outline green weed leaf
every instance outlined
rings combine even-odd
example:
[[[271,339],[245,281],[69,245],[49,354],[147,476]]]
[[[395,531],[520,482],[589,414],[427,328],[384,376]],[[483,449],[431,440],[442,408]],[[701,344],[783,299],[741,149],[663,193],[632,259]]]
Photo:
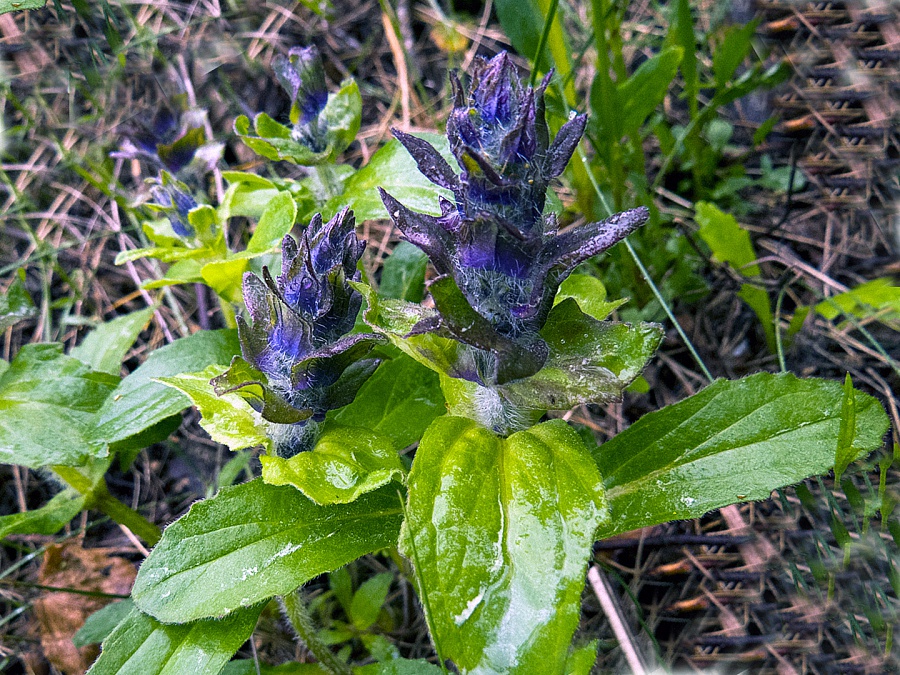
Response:
[[[23,269],[19,269],[10,285],[4,294],[0,295],[0,331],[3,331],[21,321],[36,315],[37,311],[30,296],[25,287],[25,274]],[[4,13],[1,8],[0,13]]]
[[[43,506],[37,509],[8,515],[0,516],[0,540],[11,534],[31,534],[54,535],[82,511],[85,505],[86,497],[73,490],[67,489],[57,494]]]
[[[420,594],[429,611],[429,627],[444,656],[452,658],[463,672],[496,673],[562,673],[578,618],[586,563],[596,528],[608,517],[600,476],[576,432],[558,419],[502,439],[469,419],[445,416],[435,421],[422,439],[409,480],[409,504],[401,544],[405,554],[414,559]]]
[[[684,53],[683,47],[670,46],[646,61],[624,82],[617,86],[617,100],[622,109],[621,116],[622,131],[627,134],[634,134],[658,106],[662,103],[677,72]]]
[[[404,468],[390,439],[362,428],[331,426],[325,430],[311,451],[299,453],[288,459],[270,455],[260,457],[263,481],[272,485],[291,485],[317,504],[324,505],[349,503],[405,474]]]
[[[404,300],[415,303],[421,302],[424,296],[425,282],[425,275],[428,259],[426,254],[417,247],[408,242],[402,241],[397,245],[392,253],[384,262],[379,289],[379,294],[384,297]]]
[[[843,389],[843,396],[841,406],[841,418],[834,461],[835,483],[840,484],[841,476],[850,463],[857,458],[859,452],[854,446],[856,435],[856,395],[850,374],[846,373]]]
[[[343,194],[330,200],[323,209],[323,219],[328,219],[345,206],[352,208],[358,222],[380,219],[387,219],[388,215],[376,188],[380,186],[410,209],[433,215],[440,215],[437,196],[441,195],[452,200],[452,194],[447,190],[435,186],[419,171],[415,162],[407,150],[396,140],[391,140],[374,154],[367,165],[346,180]],[[455,162],[445,137],[437,134],[426,133],[416,135],[434,146],[448,162]]]
[[[77,358],[95,370],[118,376],[125,356],[141,332],[153,316],[154,308],[149,307],[117,318],[99,325],[86,335],[81,344],[71,350],[70,356]]]
[[[402,658],[368,665],[360,667],[354,669],[354,675],[440,675],[445,672],[437,666],[422,659],[412,660]]]
[[[223,489],[214,497],[194,504],[188,513],[166,529],[160,542],[141,566],[132,594],[137,606],[163,622],[180,622],[222,616],[265,599],[291,592],[313,577],[335,569],[367,553],[396,544],[402,513],[396,488],[391,486],[364,495],[349,505],[318,506],[294,488],[271,486],[258,479],[248,483]]]
[[[843,390],[839,383],[825,380],[800,379],[790,374],[761,373],[736,381],[719,380],[690,398],[645,416],[601,447],[594,453],[606,486],[612,518],[599,534],[603,537],[672,520],[696,518],[713,509],[744,500],[766,499],[774,489],[799,482],[810,475],[826,472],[835,462],[835,442],[841,427]],[[852,444],[856,449],[855,459],[879,447],[889,422],[878,400],[856,391],[856,430]]]
[[[98,644],[105,640],[122,621],[132,612],[134,605],[130,597],[120,601],[112,602],[89,616],[83,625],[72,638],[73,644],[79,648],[92,644]]]
[[[393,573],[381,573],[365,581],[355,593],[352,600],[350,613],[354,626],[361,631],[367,630],[378,618],[394,577]]]
[[[186,673],[193,675],[217,675],[240,647],[251,635],[262,609],[262,605],[240,610],[221,620],[197,621],[182,625],[165,625],[134,609],[104,642],[101,655],[89,671],[89,675],[182,675]]]
[[[179,413],[190,405],[190,398],[154,379],[199,371],[212,364],[229,364],[234,355],[240,352],[235,330],[214,331],[203,331],[192,336],[180,339],[153,352],[141,366],[123,380],[100,409],[94,438],[110,443],[126,440],[162,421]]]
[[[0,378],[0,462],[36,468],[56,464],[76,467],[91,458],[105,457],[108,453],[106,442],[93,438],[98,412],[120,380],[106,373],[93,371],[78,359],[63,355],[61,344],[25,344]]]
[[[563,281],[556,296],[554,304],[558,304],[567,298],[571,298],[575,300],[582,312],[599,321],[604,320],[613,311],[627,302],[627,298],[606,302],[607,293],[605,286],[597,277],[585,274],[572,274]]]
[[[397,449],[403,449],[419,440],[427,427],[446,410],[438,375],[404,354],[380,365],[373,376],[363,385],[353,402],[330,415],[341,425],[362,427],[390,438]]]
[[[254,410],[246,400],[236,393],[217,395],[210,380],[221,375],[227,370],[226,366],[214,365],[196,373],[187,373],[170,377],[155,378],[156,381],[177,389],[186,395],[201,414],[200,424],[213,440],[226,446],[233,451],[261,445],[268,448],[270,444],[265,424],[259,413]]]

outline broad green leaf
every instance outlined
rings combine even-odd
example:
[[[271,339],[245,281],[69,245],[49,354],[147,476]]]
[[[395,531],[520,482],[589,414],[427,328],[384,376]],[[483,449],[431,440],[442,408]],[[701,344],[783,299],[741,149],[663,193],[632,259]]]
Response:
[[[695,219],[699,227],[699,235],[710,248],[716,260],[722,263],[727,263],[748,277],[758,276],[760,272],[758,265],[753,264],[757,257],[748,232],[739,226],[734,216],[723,212],[709,202],[698,202],[695,206]]]
[[[328,143],[332,159],[344,151],[355,139],[361,125],[362,105],[362,100],[358,85],[352,78],[342,82],[339,91],[329,96],[322,114],[328,129]]]
[[[24,269],[19,269],[10,285],[4,294],[0,295],[0,331],[4,331],[19,322],[35,315],[37,311],[24,283],[25,279]]]
[[[562,282],[553,304],[558,304],[567,298],[573,298],[578,304],[582,312],[599,321],[604,320],[613,311],[627,302],[627,298],[606,302],[607,292],[601,280],[591,275],[583,274],[572,274]]]
[[[354,625],[359,631],[364,631],[374,624],[380,613],[395,575],[388,572],[376,575],[363,583],[353,596],[350,615]]]
[[[307,166],[315,165],[327,160],[329,154],[328,150],[321,152],[314,152],[291,137],[291,129],[275,121],[265,113],[259,113],[253,120],[254,131],[255,135],[250,135],[250,120],[244,115],[238,116],[234,123],[234,131],[241,138],[242,142],[258,154],[272,161],[289,161],[296,164]]]
[[[251,635],[262,609],[260,605],[239,610],[221,620],[197,621],[181,625],[165,625],[134,609],[104,642],[101,655],[88,672],[93,675],[218,675],[232,656]]]
[[[89,616],[83,625],[72,638],[73,644],[79,648],[92,644],[98,644],[105,640],[122,621],[132,612],[134,605],[130,597],[109,604]]]
[[[405,241],[400,241],[384,263],[378,293],[384,297],[404,300],[415,303],[421,302],[424,295],[425,274],[428,260],[427,255],[417,247]]]
[[[405,354],[382,364],[358,392],[354,401],[333,414],[333,419],[341,425],[363,427],[388,437],[393,441],[397,449],[402,449],[418,441],[431,422],[446,411],[438,376]]]
[[[388,215],[382,203],[376,188],[380,186],[409,208],[433,215],[440,215],[438,200],[439,194],[451,200],[453,195],[447,190],[437,187],[420,173],[415,162],[404,147],[396,140],[392,140],[372,155],[368,164],[346,181],[343,194],[330,200],[323,208],[323,218],[330,218],[346,205],[352,208],[358,221],[387,219]],[[447,139],[437,133],[415,134],[432,144],[455,167],[455,160],[450,153]]]
[[[344,505],[318,506],[294,488],[271,486],[258,479],[248,483],[223,489],[214,497],[194,504],[188,513],[166,529],[160,542],[142,565],[132,592],[136,604],[144,611],[164,622],[182,622],[220,616],[269,598],[291,592],[313,577],[335,569],[365,554],[396,544],[403,513],[396,488],[392,485],[364,495],[353,503]]]
[[[829,470],[835,462],[835,449],[841,424],[843,390],[839,382],[813,379],[800,379],[791,374],[760,373],[737,381],[718,380],[696,395],[644,417],[596,450],[595,456],[607,490],[613,520],[599,531],[602,537],[668,521],[700,517],[706,512],[735,502],[768,498],[772,490]],[[880,446],[889,422],[879,402],[870,396],[856,391],[856,432],[852,444],[860,457]]]
[[[548,422],[503,439],[468,419],[444,416],[433,423],[421,441],[409,479],[409,503],[401,543],[404,554],[414,561],[420,594],[430,611],[428,618],[430,630],[443,655],[452,659],[463,673],[562,673],[573,633],[577,625],[586,564],[594,538],[594,530],[609,518],[600,475],[576,432],[560,419]]]
[[[850,463],[855,460],[859,453],[854,446],[854,442],[856,435],[856,398],[851,377],[848,372],[845,377],[841,407],[841,418],[834,461],[835,483],[840,484],[841,476]]]
[[[661,325],[649,323],[631,324],[595,320],[580,310],[574,300],[568,299],[553,307],[541,334],[550,348],[550,355],[541,370],[531,377],[513,381],[497,389],[503,397],[523,407],[543,409],[566,409],[582,403],[610,401],[620,397],[625,388],[639,375],[655,352],[663,336]]]
[[[280,192],[269,201],[247,246],[247,253],[261,253],[266,252],[279,245],[284,237],[292,230],[297,214],[297,205],[289,192]]]
[[[0,14],[16,11],[31,10],[42,9],[46,3],[46,0],[0,0]]]
[[[832,320],[843,314],[854,316],[858,318],[866,318],[879,314],[885,319],[900,319],[900,287],[889,278],[879,278],[859,285],[848,291],[831,297],[817,304],[815,308],[818,313],[827,319]]]
[[[232,330],[202,331],[189,337],[180,339],[153,352],[141,366],[123,380],[108,399],[99,412],[97,426],[93,437],[110,443],[122,441],[138,434],[165,419],[179,413],[190,405],[190,400],[183,394],[165,385],[152,381],[158,378],[199,371],[212,364],[229,364],[234,355],[240,352],[236,331]]]
[[[410,660],[401,658],[354,668],[353,675],[440,675],[445,672],[441,670],[438,666],[422,659]]]
[[[159,279],[149,280],[142,283],[141,288],[150,290],[167,286],[192,283],[198,283],[203,282],[202,269],[204,265],[201,261],[193,259],[185,259],[174,263],[169,266],[164,275]]]
[[[67,489],[57,494],[43,506],[37,509],[8,515],[0,516],[0,540],[11,534],[32,534],[51,535],[55,534],[80,513],[85,506],[86,498],[73,490]]]
[[[671,46],[665,48],[659,53],[647,60],[624,82],[617,86],[617,100],[622,109],[620,115],[623,133],[634,134],[652,113],[663,101],[676,74],[684,52],[680,46]]]
[[[231,450],[236,451],[250,447],[259,446],[270,447],[270,442],[266,432],[266,426],[259,413],[255,411],[245,399],[235,393],[228,393],[218,397],[210,380],[221,375],[227,370],[228,366],[212,365],[199,372],[182,374],[169,377],[154,378],[156,381],[179,390],[186,395],[197,408],[201,415],[200,425],[215,442],[225,445]]]
[[[243,251],[242,253],[224,260],[216,260],[204,264],[201,269],[201,276],[204,283],[213,289],[215,293],[230,302],[239,303],[243,301],[242,282],[244,274],[249,268],[248,259],[254,255]]]
[[[263,481],[272,485],[291,485],[317,504],[323,505],[348,503],[406,474],[393,443],[388,438],[358,427],[328,426],[311,451],[299,453],[288,459],[270,455],[260,457]]]
[[[153,315],[155,308],[149,307],[117,318],[97,326],[84,338],[80,345],[71,350],[70,356],[77,358],[95,370],[115,375],[119,374],[124,357]]]
[[[22,347],[0,379],[0,462],[37,468],[54,464],[76,466],[93,457],[105,457],[108,451],[105,443],[92,437],[98,411],[119,381],[117,377],[93,371],[79,360],[62,354],[62,344],[32,344]]]

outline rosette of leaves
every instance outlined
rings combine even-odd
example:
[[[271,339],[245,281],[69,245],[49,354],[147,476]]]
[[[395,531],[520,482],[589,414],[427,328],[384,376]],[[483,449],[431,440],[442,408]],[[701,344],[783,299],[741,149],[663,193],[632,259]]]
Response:
[[[273,69],[278,80],[290,97],[291,107],[289,118],[290,126],[283,125],[264,113],[257,114],[253,121],[253,133],[249,117],[242,115],[236,119],[234,129],[245,144],[259,154],[271,160],[283,160],[308,166],[332,162],[355,138],[360,126],[362,103],[358,86],[353,79],[344,80],[335,94],[327,91],[324,69],[320,54],[315,47],[292,48],[286,57],[279,55],[273,60]]]
[[[398,341],[400,346],[445,375],[465,382],[444,386],[475,405],[474,418],[503,433],[527,424],[534,414],[517,420],[515,411],[539,411],[613,399],[639,374],[661,339],[661,329],[652,323],[633,326],[603,322],[580,311],[574,299],[553,305],[560,285],[578,264],[610,247],[646,222],[649,214],[643,207],[559,233],[555,213],[544,214],[548,183],[563,172],[585,129],[586,116],[575,116],[562,126],[552,143],[545,115],[544,94],[550,75],[535,89],[522,85],[505,52],[491,59],[476,60],[468,90],[453,76],[454,104],[447,127],[450,148],[461,170],[458,175],[436,149],[422,139],[394,130],[428,180],[454,193],[454,202],[440,198],[440,217],[411,211],[382,189],[382,199],[392,219],[408,241],[425,251],[439,275],[429,286],[437,311],[373,298],[366,319]]]
[[[128,159],[140,159],[149,163],[154,170],[164,170],[177,175],[193,173],[197,174],[210,171],[221,158],[224,150],[224,144],[212,141],[206,134],[207,111],[200,109],[186,109],[176,112],[164,107],[154,117],[151,123],[137,123],[126,133],[118,151],[111,153],[113,157]]]
[[[381,337],[370,333],[348,333],[353,327],[363,298],[348,282],[360,279],[356,267],[365,246],[355,235],[355,219],[350,209],[343,209],[324,226],[320,214],[314,217],[298,244],[289,234],[283,239],[282,272],[274,279],[267,267],[263,267],[262,277],[247,272],[243,281],[244,301],[250,317],[250,323],[238,317],[238,330],[242,356],[236,356],[228,371],[211,382],[218,394],[238,392],[258,410],[264,419],[277,425],[303,426],[307,421],[321,422],[328,411],[347,405],[380,363],[378,359],[366,357]],[[310,440],[298,429],[276,429],[275,440],[279,454],[292,454]]]

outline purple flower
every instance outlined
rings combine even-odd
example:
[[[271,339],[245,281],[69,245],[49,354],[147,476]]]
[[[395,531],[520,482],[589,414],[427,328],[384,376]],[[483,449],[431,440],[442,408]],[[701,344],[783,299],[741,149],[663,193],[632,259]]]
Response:
[[[549,182],[563,172],[585,129],[586,115],[575,116],[564,125],[551,143],[545,117],[544,96],[551,74],[535,89],[522,85],[505,52],[491,59],[476,59],[468,92],[453,75],[454,105],[447,127],[448,144],[462,172],[458,175],[431,144],[395,129],[394,134],[414,158],[420,171],[432,182],[453,192],[456,202],[440,199],[441,216],[437,217],[411,211],[382,189],[381,195],[390,217],[406,239],[427,253],[440,276],[430,288],[441,317],[418,330],[444,332],[475,349],[473,381],[492,386],[534,374],[546,360],[548,348],[539,334],[553,305],[560,284],[580,262],[607,249],[643,224],[649,216],[647,208],[636,209],[559,234],[555,214],[543,214]]]
[[[290,120],[293,126],[292,137],[315,152],[323,152],[327,145],[327,125],[320,121],[320,115],[324,111],[328,98],[324,69],[320,54],[315,46],[294,48],[290,50],[287,57],[280,55],[276,56],[272,64],[276,76],[291,98]]]
[[[152,122],[135,124],[131,131],[126,134],[118,151],[111,153],[113,157],[129,159],[139,158],[148,162],[156,169],[166,170],[174,174],[178,174],[191,167],[204,171],[210,171],[222,156],[224,145],[210,141],[207,137],[205,129],[206,111],[200,109],[188,110],[176,114],[167,109],[162,109],[155,116]]]
[[[321,422],[328,410],[346,405],[378,365],[378,359],[363,359],[382,338],[368,333],[347,334],[354,326],[363,299],[347,282],[360,279],[356,266],[366,245],[356,237],[353,212],[345,208],[323,226],[321,216],[316,214],[298,244],[289,234],[283,239],[282,271],[275,279],[264,266],[262,278],[252,273],[246,273],[243,283],[244,300],[252,323],[238,317],[238,329],[243,359],[263,375],[258,381],[235,381],[232,371],[244,371],[232,364],[232,369],[213,381],[220,393],[251,385],[262,386],[265,391],[261,412],[265,418],[278,423],[293,424],[310,418]]]
[[[155,210],[164,213],[168,218],[175,233],[182,238],[190,238],[195,236],[195,231],[189,220],[189,213],[199,205],[191,194],[187,186],[171,177],[167,172],[163,171],[160,178],[148,182],[154,183],[152,194],[157,203],[149,205]]]

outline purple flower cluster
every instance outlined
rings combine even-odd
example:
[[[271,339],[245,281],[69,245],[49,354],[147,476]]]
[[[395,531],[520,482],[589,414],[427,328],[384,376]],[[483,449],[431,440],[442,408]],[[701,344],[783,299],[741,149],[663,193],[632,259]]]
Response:
[[[347,405],[380,362],[375,358],[365,358],[381,337],[368,333],[347,334],[353,327],[361,305],[361,296],[347,282],[360,279],[356,267],[366,245],[356,237],[353,212],[345,208],[324,226],[320,215],[315,215],[298,244],[289,234],[283,239],[282,272],[275,278],[264,266],[261,278],[252,273],[246,273],[243,283],[244,300],[252,323],[238,317],[238,329],[243,359],[264,376],[264,381],[235,382],[236,373],[227,373],[213,382],[219,390],[229,390],[261,385],[265,391],[260,412],[269,421],[284,424],[294,424],[310,419],[321,422],[328,410]]]
[[[450,148],[462,172],[457,174],[434,147],[420,139],[396,130],[393,134],[408,150],[427,179],[453,193],[454,202],[440,198],[441,215],[436,217],[412,211],[381,189],[382,199],[393,221],[406,239],[427,253],[440,276],[430,288],[441,319],[416,328],[418,332],[435,331],[447,334],[474,349],[473,371],[465,377],[488,387],[535,374],[547,360],[548,348],[539,334],[547,319],[560,284],[580,262],[611,247],[648,220],[648,209],[640,208],[615,215],[609,219],[559,233],[555,215],[543,213],[549,182],[563,172],[585,129],[586,115],[575,116],[562,126],[552,143],[545,117],[544,95],[551,74],[535,89],[522,85],[505,51],[491,59],[476,60],[468,90],[453,75],[454,105],[447,127]]]
[[[328,99],[328,94],[322,60],[316,46],[291,48],[287,57],[278,54],[273,60],[272,67],[277,78],[291,98],[290,120],[293,126],[293,138],[315,152],[323,152],[327,147],[326,126],[320,118]]]

